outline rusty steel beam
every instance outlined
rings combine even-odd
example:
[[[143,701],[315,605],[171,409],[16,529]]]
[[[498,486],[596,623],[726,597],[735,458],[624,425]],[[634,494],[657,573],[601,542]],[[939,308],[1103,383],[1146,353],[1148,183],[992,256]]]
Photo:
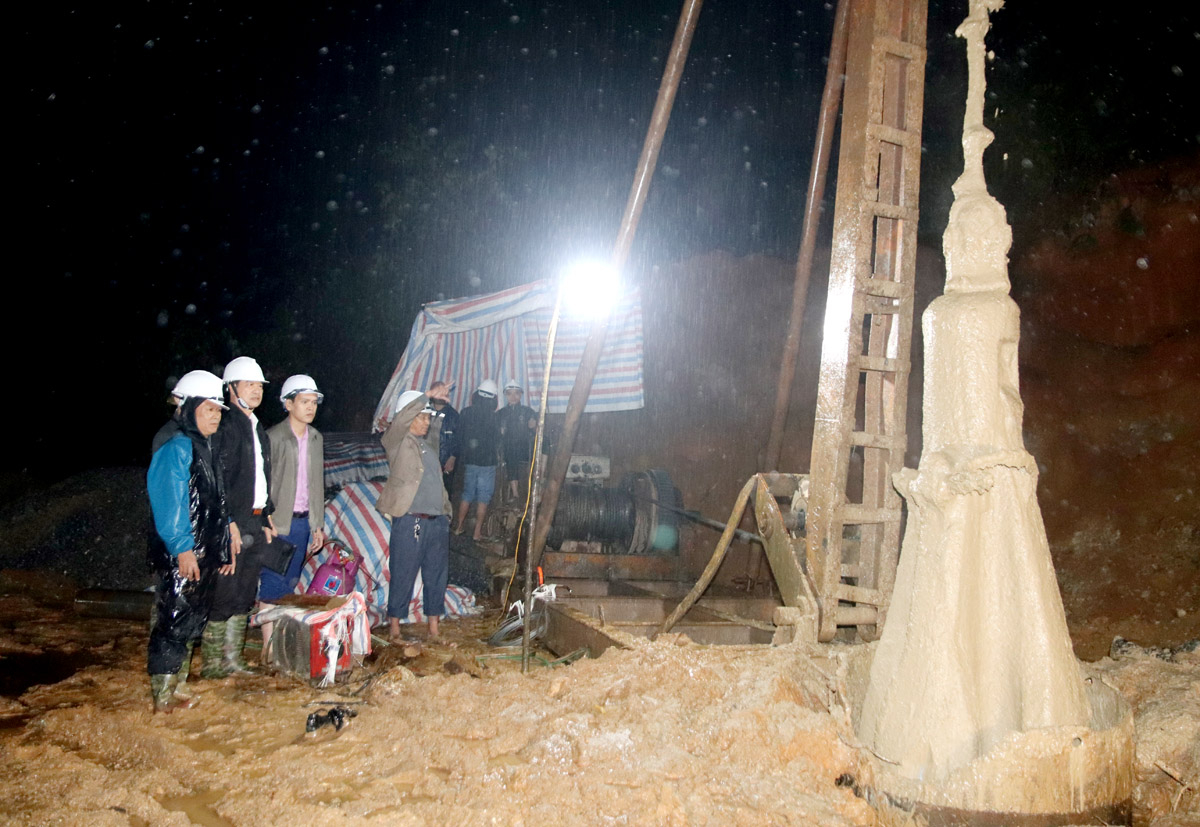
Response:
[[[761,471],[779,470],[784,432],[801,339],[817,231],[820,223],[820,205],[824,195],[835,124],[840,106],[844,81],[847,35],[847,20],[850,0],[838,0],[827,69],[810,171],[801,242],[797,260],[791,314],[782,356],[774,412]]]
[[[838,595],[845,565],[853,566],[855,585],[878,593],[874,625],[858,627],[864,637],[873,637],[885,620],[899,549],[901,505],[890,476],[904,466],[906,396],[910,367],[927,0],[854,0],[849,17],[845,88],[833,240],[810,471],[806,558],[822,607],[819,639],[832,640],[840,613]],[[856,559],[847,558],[843,535],[846,526],[858,525],[861,536]],[[851,457],[856,451],[862,460],[861,478],[850,479]],[[861,488],[861,500],[850,501],[849,492]]]

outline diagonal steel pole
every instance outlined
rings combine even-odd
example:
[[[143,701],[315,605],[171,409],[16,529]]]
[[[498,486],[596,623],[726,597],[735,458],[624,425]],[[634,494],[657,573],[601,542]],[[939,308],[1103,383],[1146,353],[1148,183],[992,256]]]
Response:
[[[626,263],[650,186],[657,160],[703,0],[685,0],[681,13],[634,179],[610,262],[619,273]],[[594,380],[608,326],[607,316],[593,322],[567,405],[562,432],[550,465],[535,527],[526,578],[526,595],[531,594],[532,582],[528,572],[540,563],[569,464],[582,414]]]
[[[839,0],[836,10],[826,79],[823,93],[809,180],[801,243],[797,261],[792,310],[780,368],[775,407],[766,451],[761,470],[766,471],[779,470],[784,430],[798,355],[818,226],[820,222],[819,209],[824,193],[835,124],[840,106],[846,61],[848,8],[851,0]]]

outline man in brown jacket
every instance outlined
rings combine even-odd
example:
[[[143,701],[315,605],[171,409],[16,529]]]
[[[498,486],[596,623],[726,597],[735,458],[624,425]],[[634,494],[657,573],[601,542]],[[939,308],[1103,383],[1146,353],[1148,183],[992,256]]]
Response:
[[[388,607],[390,636],[399,638],[399,623],[409,616],[409,604],[418,569],[423,577],[423,609],[427,618],[431,637],[438,635],[440,618],[444,614],[445,592],[448,576],[450,503],[442,481],[442,470],[437,446],[428,444],[425,438],[429,430],[431,409],[427,395],[411,389],[400,396],[395,417],[381,440],[388,457],[390,472],[376,505],[377,509],[390,519],[389,564],[390,581]]]

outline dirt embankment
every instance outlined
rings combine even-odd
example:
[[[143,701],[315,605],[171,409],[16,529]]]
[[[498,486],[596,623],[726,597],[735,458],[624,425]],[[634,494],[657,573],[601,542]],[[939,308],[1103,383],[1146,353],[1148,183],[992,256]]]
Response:
[[[152,583],[146,563],[146,544],[151,522],[145,479],[146,468],[101,468],[79,474],[42,490],[33,491],[0,509],[0,569],[18,569],[51,572],[82,587],[143,589]]]
[[[1039,495],[1077,652],[1087,660],[1101,656],[1114,635],[1164,645],[1200,636],[1200,407],[1200,220],[1200,159],[1156,169],[1112,176],[1088,203],[1073,205],[1059,231],[1044,234],[1031,249],[1014,259],[1013,270],[1025,316],[1022,344],[1022,382],[1026,408],[1026,439],[1041,468]]]

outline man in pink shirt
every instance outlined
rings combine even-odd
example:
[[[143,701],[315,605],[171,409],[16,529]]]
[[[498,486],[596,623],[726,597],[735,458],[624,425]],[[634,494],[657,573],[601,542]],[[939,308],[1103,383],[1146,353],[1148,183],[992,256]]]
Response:
[[[282,538],[296,547],[288,569],[282,575],[264,568],[260,583],[259,600],[268,601],[295,592],[307,552],[325,543],[324,518],[323,437],[312,424],[323,396],[310,376],[301,374],[289,377],[281,387],[281,401],[288,415],[286,419],[267,431],[271,447],[271,489],[276,508],[274,521]]]

